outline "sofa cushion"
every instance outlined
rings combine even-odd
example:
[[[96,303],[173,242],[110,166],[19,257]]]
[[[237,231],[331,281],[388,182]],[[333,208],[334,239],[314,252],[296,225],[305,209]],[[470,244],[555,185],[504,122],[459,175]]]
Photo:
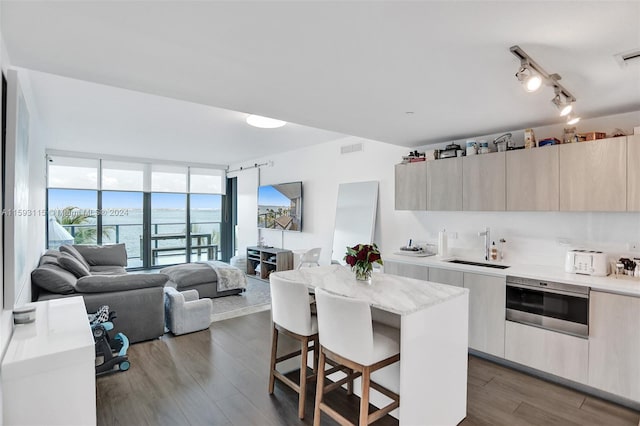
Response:
[[[90,293],[112,292],[126,290],[130,290],[151,287],[163,287],[169,278],[163,274],[129,274],[127,275],[92,275],[83,277],[77,280],[75,288],[77,292]]]
[[[73,256],[65,252],[59,257],[58,261],[61,267],[70,272],[76,277],[78,278],[90,275],[89,269],[85,267],[82,263]]]
[[[121,266],[91,266],[90,271],[92,275],[123,275],[128,273],[125,268]]]
[[[77,279],[72,273],[58,266],[51,264],[45,264],[32,271],[31,275],[32,283],[52,293],[63,294],[68,294],[75,293],[74,285],[76,284]]]
[[[45,264],[51,264],[55,265],[60,266],[58,260],[61,256],[61,252],[57,250],[47,250],[41,257],[39,262],[39,266],[41,266]]]
[[[68,253],[79,261],[80,261],[88,270],[90,265],[89,264],[78,250],[72,245],[64,244],[66,245],[61,245],[59,249],[61,253]]]
[[[95,245],[75,245],[73,246],[82,256],[85,259],[89,266],[109,266],[107,265],[127,267],[127,256],[125,244],[112,244],[103,246]]]

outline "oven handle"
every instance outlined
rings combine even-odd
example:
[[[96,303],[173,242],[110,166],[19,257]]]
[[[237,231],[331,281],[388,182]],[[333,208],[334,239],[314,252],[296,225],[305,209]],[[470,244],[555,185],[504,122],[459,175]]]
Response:
[[[552,293],[587,299],[589,299],[589,294],[577,293],[562,290],[552,289],[545,287],[538,287],[518,284],[512,283],[507,283],[507,287],[512,287],[521,288],[527,290],[534,290],[542,292]]]

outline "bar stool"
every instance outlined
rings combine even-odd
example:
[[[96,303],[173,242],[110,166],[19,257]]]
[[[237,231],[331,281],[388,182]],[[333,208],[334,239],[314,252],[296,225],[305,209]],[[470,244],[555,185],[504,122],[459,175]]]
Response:
[[[284,280],[272,274],[270,280],[273,327],[269,387],[269,394],[273,394],[276,377],[299,394],[298,413],[300,419],[304,419],[306,389],[307,381],[315,380],[316,374],[306,375],[308,351],[314,350],[314,364],[313,373],[317,372],[318,349],[317,317],[311,315],[310,302],[307,288],[304,284],[291,281]],[[300,384],[296,383],[285,376],[276,369],[276,364],[299,355],[301,356],[300,373]],[[280,332],[300,342],[301,349],[277,358],[278,336]],[[309,348],[309,341],[313,341],[313,346]]]
[[[372,381],[371,373],[400,360],[400,339],[399,330],[382,324],[372,322],[370,306],[367,302],[331,294],[316,287],[316,301],[318,313],[319,336],[321,341],[319,359],[314,419],[314,426],[320,425],[322,411],[342,425],[350,423],[347,419],[323,402],[324,394],[357,377],[362,376],[362,391],[360,404],[359,425],[363,426],[372,423],[398,407],[400,402],[398,394]],[[324,367],[327,359],[347,367],[356,373],[327,386],[324,385],[325,372]],[[371,387],[393,400],[390,404],[369,414],[369,395]]]

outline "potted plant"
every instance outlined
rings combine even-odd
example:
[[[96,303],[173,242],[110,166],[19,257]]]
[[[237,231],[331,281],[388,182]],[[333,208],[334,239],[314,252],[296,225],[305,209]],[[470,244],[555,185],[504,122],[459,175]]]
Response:
[[[380,253],[376,244],[359,244],[353,247],[348,247],[344,259],[354,272],[357,280],[366,281],[370,282],[372,270],[373,270],[373,263],[383,264]]]

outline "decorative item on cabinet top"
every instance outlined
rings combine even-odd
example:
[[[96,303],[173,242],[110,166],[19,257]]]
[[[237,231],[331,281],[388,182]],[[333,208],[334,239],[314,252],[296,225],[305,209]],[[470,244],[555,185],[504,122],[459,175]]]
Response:
[[[426,153],[422,152],[423,153],[420,153],[416,150],[411,152],[410,151],[409,155],[405,156],[402,157],[402,164],[404,164],[416,162],[426,161]]]

